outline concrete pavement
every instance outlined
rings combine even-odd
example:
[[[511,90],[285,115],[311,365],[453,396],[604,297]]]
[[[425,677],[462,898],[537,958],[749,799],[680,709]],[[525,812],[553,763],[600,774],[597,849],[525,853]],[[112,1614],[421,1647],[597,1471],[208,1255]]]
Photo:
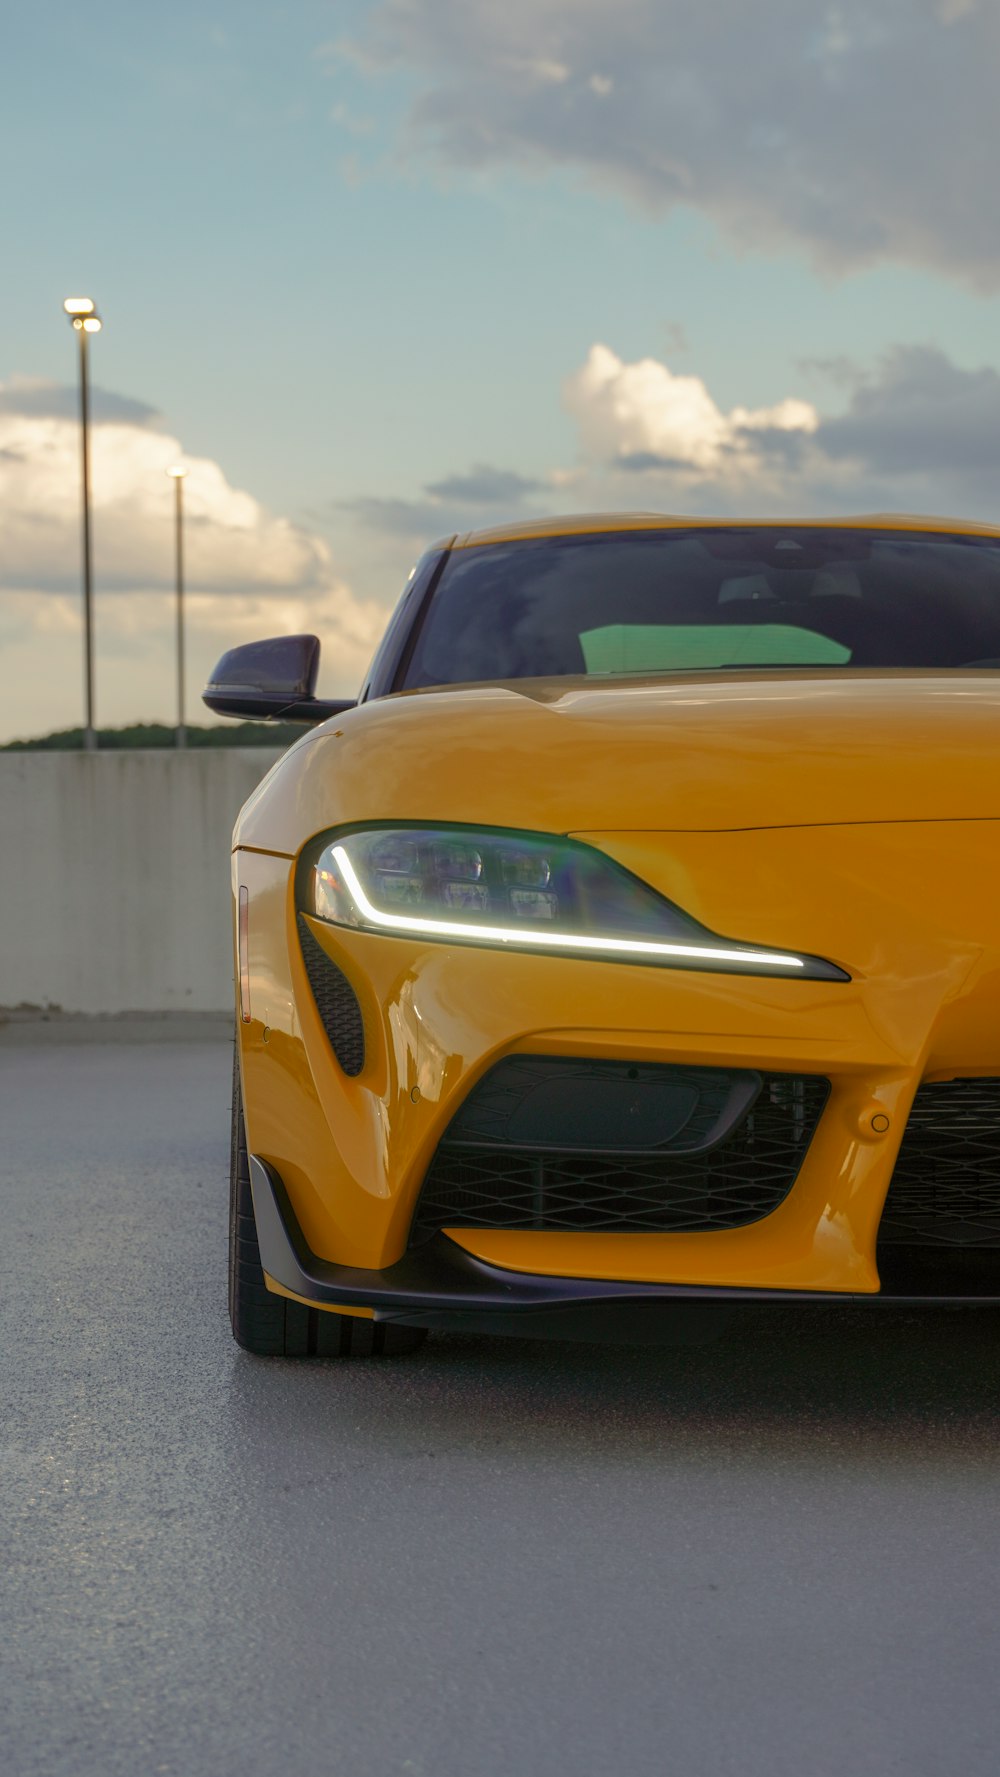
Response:
[[[229,1047],[219,1040],[158,1042],[29,1042],[9,1033],[0,1046],[2,1313],[0,1757],[10,1777],[321,1773],[455,1777],[768,1774],[993,1775],[999,1726],[998,1316],[890,1311],[754,1311],[711,1347],[641,1350],[434,1336],[419,1355],[384,1366],[258,1362],[231,1344],[224,1305]]]

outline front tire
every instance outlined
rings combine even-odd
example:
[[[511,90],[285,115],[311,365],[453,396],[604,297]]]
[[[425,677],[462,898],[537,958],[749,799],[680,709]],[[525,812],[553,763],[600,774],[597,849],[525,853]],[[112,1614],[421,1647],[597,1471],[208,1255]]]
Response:
[[[426,1329],[411,1328],[315,1309],[268,1291],[261,1263],[253,1206],[238,1057],[234,1050],[229,1225],[229,1308],[233,1335],[240,1347],[258,1356],[301,1357],[359,1357],[403,1355],[418,1348],[426,1337]]]

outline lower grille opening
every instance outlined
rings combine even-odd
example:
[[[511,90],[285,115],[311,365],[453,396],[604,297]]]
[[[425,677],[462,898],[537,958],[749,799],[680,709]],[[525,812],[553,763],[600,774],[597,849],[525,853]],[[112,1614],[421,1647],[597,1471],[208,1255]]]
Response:
[[[611,1232],[684,1232],[738,1228],[759,1220],[779,1206],[792,1187],[831,1088],[825,1078],[735,1070],[511,1056],[491,1070],[460,1109],[438,1147],[426,1177],[412,1227],[411,1246],[444,1227]]]
[[[883,1289],[892,1293],[990,1294],[1000,1289],[1000,1078],[969,1078],[923,1085],[917,1091],[891,1181],[878,1233],[877,1261]]]

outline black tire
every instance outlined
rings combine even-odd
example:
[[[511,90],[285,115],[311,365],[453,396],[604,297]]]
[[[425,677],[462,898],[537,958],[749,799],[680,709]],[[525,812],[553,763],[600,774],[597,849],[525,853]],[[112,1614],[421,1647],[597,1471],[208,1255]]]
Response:
[[[273,1293],[266,1288],[261,1262],[253,1208],[238,1059],[234,1053],[230,1190],[229,1253],[229,1309],[234,1338],[243,1349],[260,1356],[307,1357],[385,1357],[403,1355],[418,1348],[426,1337],[426,1329],[405,1327],[311,1308]]]

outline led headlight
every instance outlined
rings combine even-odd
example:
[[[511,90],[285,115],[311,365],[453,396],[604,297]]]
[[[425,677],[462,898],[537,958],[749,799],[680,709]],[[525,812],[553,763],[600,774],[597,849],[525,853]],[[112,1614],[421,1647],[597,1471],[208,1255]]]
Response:
[[[728,941],[708,931],[642,881],[590,845],[555,836],[454,826],[392,826],[333,834],[310,854],[302,883],[303,905],[316,917],[335,924],[388,934],[420,936],[432,940],[573,954],[633,963],[808,979],[847,980],[837,966],[812,956],[766,950]]]

